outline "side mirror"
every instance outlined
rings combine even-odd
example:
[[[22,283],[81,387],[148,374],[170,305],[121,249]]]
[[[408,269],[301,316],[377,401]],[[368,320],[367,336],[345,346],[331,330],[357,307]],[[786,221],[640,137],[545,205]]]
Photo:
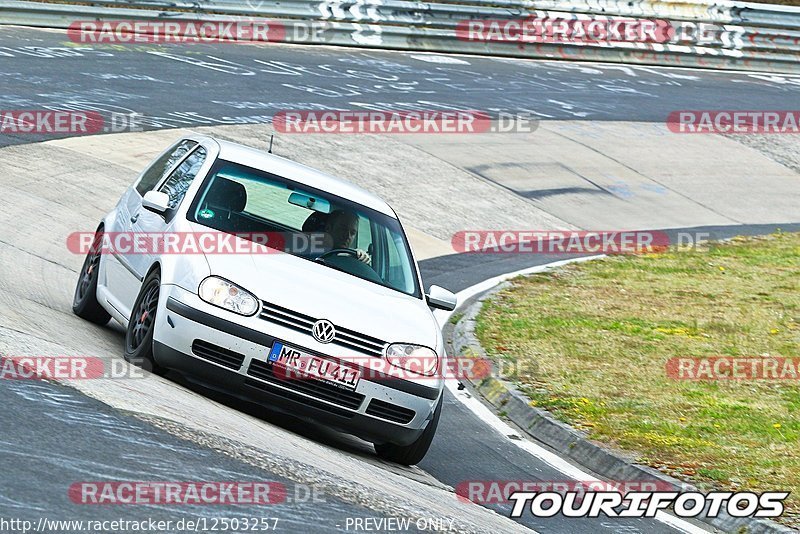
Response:
[[[426,295],[427,304],[432,308],[450,311],[454,310],[457,304],[457,298],[453,293],[439,286],[432,285]]]
[[[144,208],[157,213],[162,214],[169,208],[169,196],[165,193],[157,191],[149,191],[145,193],[142,201],[142,205]]]

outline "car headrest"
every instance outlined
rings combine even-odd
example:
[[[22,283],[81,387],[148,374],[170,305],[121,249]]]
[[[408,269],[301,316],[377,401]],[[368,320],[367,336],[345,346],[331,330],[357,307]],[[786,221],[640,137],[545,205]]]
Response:
[[[206,197],[208,200],[209,205],[227,210],[233,212],[242,212],[247,204],[247,196],[246,189],[243,184],[218,176],[214,180],[214,181]]]
[[[327,218],[327,214],[320,212],[312,212],[304,222],[302,226],[302,231],[307,233],[314,232],[321,232],[325,230],[325,226]]]

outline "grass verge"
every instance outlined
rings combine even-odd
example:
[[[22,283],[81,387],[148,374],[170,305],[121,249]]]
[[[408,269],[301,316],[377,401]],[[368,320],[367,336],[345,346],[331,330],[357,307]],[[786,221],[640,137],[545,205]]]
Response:
[[[555,271],[520,278],[486,302],[477,319],[476,334],[491,357],[532,364],[538,371],[535,376],[516,378],[517,384],[531,399],[532,404],[548,410],[558,418],[589,432],[590,438],[637,454],[639,461],[706,488],[714,487],[735,490],[790,490],[786,521],[796,523],[800,509],[800,380],[735,380],[691,381],[669,378],[665,363],[673,357],[774,357],[796,358],[800,356],[800,234],[779,233],[760,238],[741,238],[696,249],[675,249],[662,253],[614,257],[571,265]]]

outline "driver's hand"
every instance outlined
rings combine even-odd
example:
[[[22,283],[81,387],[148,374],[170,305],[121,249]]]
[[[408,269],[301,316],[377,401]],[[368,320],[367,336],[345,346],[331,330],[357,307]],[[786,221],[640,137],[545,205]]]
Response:
[[[356,249],[357,257],[358,260],[366,264],[371,264],[371,256],[366,252],[360,249]]]

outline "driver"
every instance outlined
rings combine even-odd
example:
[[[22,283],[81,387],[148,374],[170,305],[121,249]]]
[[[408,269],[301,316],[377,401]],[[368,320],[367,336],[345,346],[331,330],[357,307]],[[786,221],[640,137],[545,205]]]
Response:
[[[324,231],[332,242],[331,250],[336,249],[349,249],[355,251],[357,259],[366,264],[371,264],[371,256],[366,252],[360,249],[353,249],[354,244],[358,229],[358,217],[354,212],[338,209],[331,212],[326,220]]]

